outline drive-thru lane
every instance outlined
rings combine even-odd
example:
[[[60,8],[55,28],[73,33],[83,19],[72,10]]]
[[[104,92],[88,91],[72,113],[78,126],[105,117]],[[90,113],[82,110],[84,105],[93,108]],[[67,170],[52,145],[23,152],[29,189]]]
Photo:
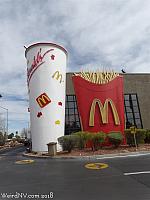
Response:
[[[27,164],[16,164],[16,161],[20,160],[29,159],[21,156],[23,149],[18,152],[10,154],[3,156],[0,161],[0,198],[4,197],[5,193],[8,195],[19,194],[25,194],[18,199],[29,199],[32,197],[32,199],[50,199],[48,194],[51,194],[51,198],[58,200],[97,200],[101,199],[112,200],[150,200],[150,174],[143,174],[125,175],[125,173],[139,172],[146,171],[150,171],[150,155],[137,157],[125,157],[119,158],[98,160],[96,159],[79,160],[73,159],[34,159],[35,162]],[[89,163],[100,163],[107,164],[109,167],[102,169],[89,169],[84,166]],[[33,198],[37,194],[36,198]],[[8,199],[6,195],[6,199]]]

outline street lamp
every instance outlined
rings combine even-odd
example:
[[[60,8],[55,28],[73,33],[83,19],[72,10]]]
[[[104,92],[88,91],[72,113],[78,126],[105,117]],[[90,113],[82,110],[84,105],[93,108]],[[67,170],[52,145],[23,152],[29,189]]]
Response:
[[[5,111],[6,109],[7,115],[7,126],[6,124],[7,128],[7,136],[8,134],[8,109],[4,107],[0,106],[0,108],[4,109]]]
[[[6,109],[7,115],[7,136],[8,134],[8,109],[4,107],[0,106],[0,108],[4,109],[5,111]],[[3,97],[0,93],[0,98],[2,98]]]

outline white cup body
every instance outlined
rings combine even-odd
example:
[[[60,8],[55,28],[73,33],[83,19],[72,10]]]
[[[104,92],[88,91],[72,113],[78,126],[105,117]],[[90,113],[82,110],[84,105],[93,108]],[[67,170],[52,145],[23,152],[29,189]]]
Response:
[[[58,144],[57,138],[58,138],[64,135],[65,119],[65,97],[66,75],[66,67],[67,55],[66,50],[62,47],[58,45],[50,43],[40,43],[29,46],[26,51],[27,66],[28,82],[29,98],[29,102],[31,129],[32,146],[32,150],[38,152],[43,152],[48,150],[47,144],[50,142],[57,142]],[[57,145],[58,152],[61,146]]]

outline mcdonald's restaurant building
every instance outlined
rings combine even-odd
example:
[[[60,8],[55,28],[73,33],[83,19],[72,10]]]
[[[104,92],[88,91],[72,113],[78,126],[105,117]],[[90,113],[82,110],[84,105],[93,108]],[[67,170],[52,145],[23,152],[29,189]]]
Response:
[[[150,74],[146,73],[136,73],[138,74],[132,73],[126,73],[120,75],[123,76],[124,88],[124,109],[125,127],[128,128],[132,125],[134,125],[138,128],[150,129]],[[74,87],[73,81],[72,79],[73,73],[67,73],[66,88],[66,97],[65,118],[65,134],[67,135],[72,133],[73,132],[80,131],[82,128],[81,119],[79,115],[77,102]],[[88,95],[85,99],[87,98],[88,101]]]

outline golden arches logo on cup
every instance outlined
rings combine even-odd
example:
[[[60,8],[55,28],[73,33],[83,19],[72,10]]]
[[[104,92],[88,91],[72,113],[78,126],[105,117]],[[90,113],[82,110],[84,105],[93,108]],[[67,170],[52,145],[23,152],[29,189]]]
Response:
[[[56,78],[54,79],[59,80],[60,84],[61,83],[63,82],[62,78],[62,74],[58,71],[56,71],[52,76],[52,78]]]
[[[51,101],[47,94],[45,93],[42,94],[38,97],[36,99],[37,102],[41,108],[42,108],[49,104]]]

